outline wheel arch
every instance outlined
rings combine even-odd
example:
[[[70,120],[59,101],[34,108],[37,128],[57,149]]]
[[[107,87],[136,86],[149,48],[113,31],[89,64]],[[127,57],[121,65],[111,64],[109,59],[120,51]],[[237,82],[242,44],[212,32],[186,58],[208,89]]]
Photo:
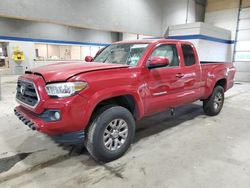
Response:
[[[210,95],[211,97],[211,95],[213,91],[216,86],[222,86],[225,92],[227,89],[227,79],[224,77],[222,77],[218,79],[213,81],[212,79],[210,82],[210,84],[208,84],[209,82],[206,84],[205,91],[205,96],[201,99],[203,100],[207,99]]]
[[[86,112],[84,120],[84,129],[88,129],[89,125],[93,120],[96,116],[99,109],[105,106],[110,105],[116,105],[121,106],[129,110],[133,116],[135,120],[136,120],[140,119],[143,115],[144,111],[143,110],[143,104],[142,100],[139,95],[137,95],[133,93],[128,93],[120,95],[119,94],[118,92],[116,96],[115,93],[110,93],[110,92],[106,94],[104,93],[100,94],[99,92],[98,96],[93,95],[91,100],[90,98],[89,100],[89,104],[85,107],[88,109]]]
[[[109,105],[118,105],[123,107],[129,110],[135,119],[139,116],[138,107],[135,99],[132,95],[128,94],[127,95],[123,95],[110,97],[102,100],[97,103],[96,104],[92,113],[93,114],[97,111],[104,106]]]
[[[214,88],[217,86],[222,86],[225,92],[227,88],[227,79],[226,78],[222,78],[218,80],[217,81],[214,86]]]

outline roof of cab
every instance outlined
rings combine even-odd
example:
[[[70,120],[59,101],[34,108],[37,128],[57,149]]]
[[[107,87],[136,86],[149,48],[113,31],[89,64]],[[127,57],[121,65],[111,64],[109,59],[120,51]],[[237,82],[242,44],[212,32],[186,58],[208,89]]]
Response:
[[[148,39],[132,40],[128,40],[115,42],[114,44],[120,44],[135,43],[139,43],[137,44],[144,43],[150,43],[165,42],[169,41],[174,42],[180,42],[180,40],[168,39],[164,38],[160,38],[158,39]]]

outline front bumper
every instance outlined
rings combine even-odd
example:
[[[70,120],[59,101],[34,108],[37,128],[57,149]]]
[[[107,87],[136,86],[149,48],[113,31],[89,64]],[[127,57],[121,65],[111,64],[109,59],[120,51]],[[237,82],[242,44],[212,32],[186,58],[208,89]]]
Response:
[[[15,108],[14,111],[15,114],[19,119],[20,120],[26,125],[33,130],[37,130],[37,125],[32,121],[27,118],[27,116],[19,111],[18,112],[18,108]]]
[[[84,130],[88,124],[89,118],[91,114],[89,106],[89,100],[85,97],[78,94],[69,97],[61,98],[54,98],[48,96],[45,90],[45,83],[42,77],[37,75],[31,74],[25,74],[18,79],[30,83],[34,83],[35,85],[37,95],[39,99],[37,105],[33,106],[30,106],[25,103],[18,101],[21,104],[15,108],[14,111],[15,114],[21,121],[32,129],[48,135],[57,141],[61,141],[70,142],[70,140],[76,141],[77,140],[83,140],[84,136]],[[49,112],[54,112],[59,112],[60,114],[59,118],[53,119],[49,118],[51,117]]]
[[[15,108],[15,114],[26,124],[32,128],[39,131],[51,136],[52,135],[60,135],[65,133],[76,132],[82,130],[87,126],[89,117],[87,115],[89,111],[88,104],[88,100],[80,95],[76,94],[76,95],[70,97],[64,98],[52,98],[42,99],[37,108],[33,109],[32,110],[21,104]],[[48,112],[52,112],[53,111],[60,112],[60,119],[56,120],[52,120],[48,118],[49,116]]]
[[[81,131],[78,131],[67,133],[55,135],[52,135],[49,137],[57,143],[59,143],[69,145],[74,145],[81,144],[84,142],[85,134],[84,130],[79,130]],[[40,127],[42,127],[39,125],[46,123],[34,115],[33,114],[33,118],[30,112],[29,116],[27,113],[23,113],[22,111],[25,110],[20,106],[19,106],[14,109],[14,111],[15,115],[26,125],[33,130],[41,131]]]

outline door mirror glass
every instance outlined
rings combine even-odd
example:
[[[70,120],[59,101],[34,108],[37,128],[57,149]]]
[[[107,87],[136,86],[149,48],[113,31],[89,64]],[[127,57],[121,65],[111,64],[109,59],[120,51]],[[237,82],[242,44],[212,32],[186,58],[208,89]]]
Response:
[[[158,56],[154,56],[154,58],[153,56],[149,62],[148,67],[149,68],[153,68],[164,67],[169,65],[169,59],[166,57]]]

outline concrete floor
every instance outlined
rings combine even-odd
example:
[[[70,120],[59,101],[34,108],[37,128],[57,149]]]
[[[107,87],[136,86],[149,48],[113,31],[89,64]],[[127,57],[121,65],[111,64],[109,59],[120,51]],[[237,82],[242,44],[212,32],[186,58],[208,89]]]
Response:
[[[187,188],[225,187],[229,188],[250,187],[250,84],[243,83],[235,86],[226,95],[225,105],[221,113],[215,117],[209,117],[203,114],[200,102],[177,109],[176,115],[172,117],[166,112],[145,119],[137,123],[138,126],[134,143],[126,155],[116,161],[105,164],[99,164],[92,159],[86,151],[80,153],[74,149],[60,147],[44,135],[30,130],[19,121],[13,114],[13,108],[16,104],[14,98],[16,77],[3,77],[2,82],[2,99],[0,103],[0,187],[73,187],[77,186],[86,187],[146,187],[182,187]]]

